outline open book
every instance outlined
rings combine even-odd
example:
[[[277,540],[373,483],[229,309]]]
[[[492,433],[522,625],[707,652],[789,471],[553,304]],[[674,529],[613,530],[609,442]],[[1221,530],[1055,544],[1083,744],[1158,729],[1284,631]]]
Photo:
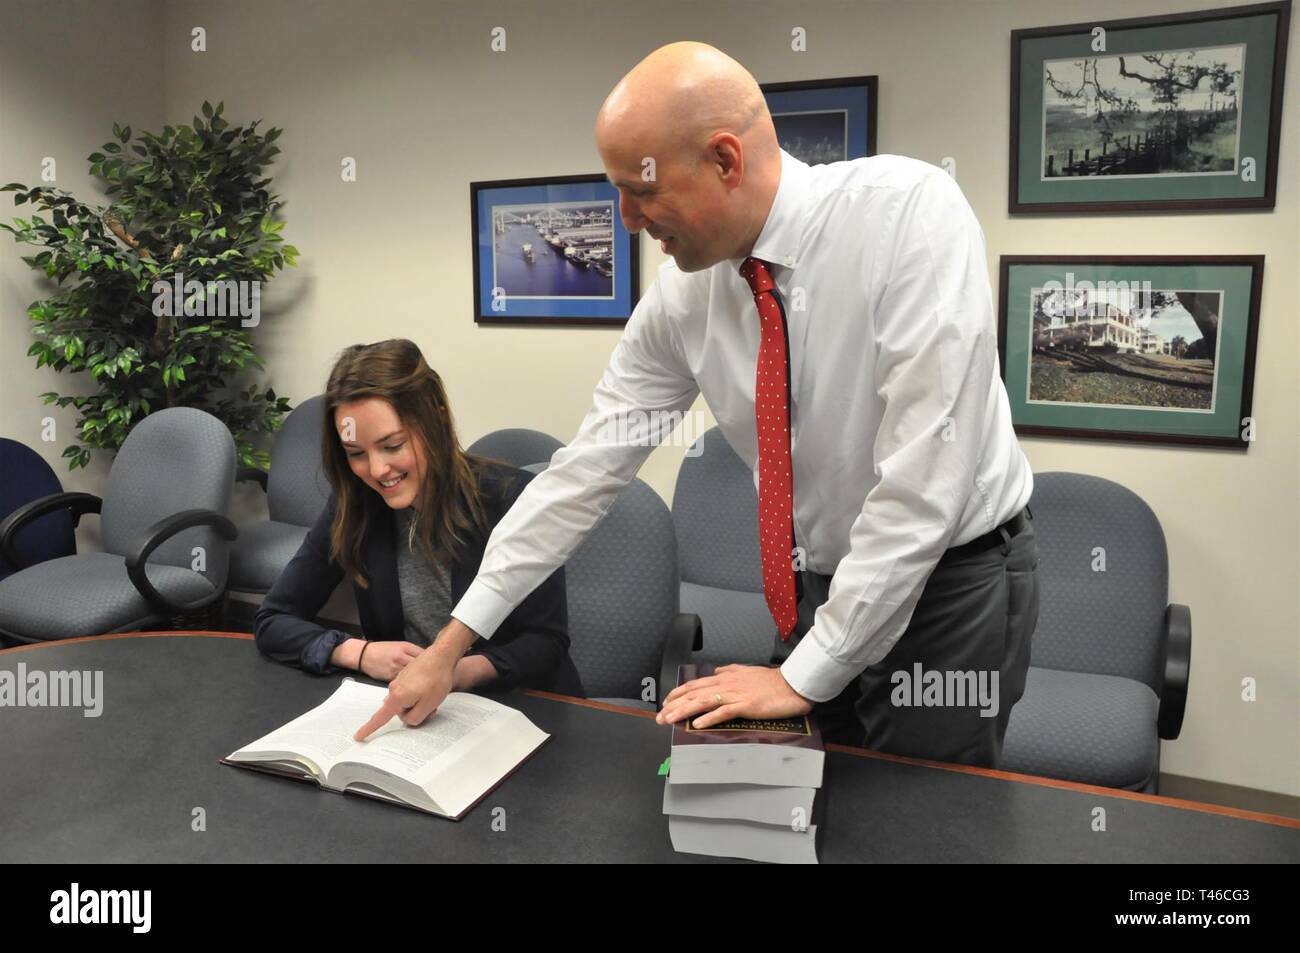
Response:
[[[366,723],[387,697],[387,689],[346,679],[327,701],[223,759],[223,763],[317,782],[331,791],[358,793],[458,820],[550,737],[520,712],[492,700],[468,693],[451,693],[421,727],[406,727],[396,716],[361,743],[351,740],[357,729]]]

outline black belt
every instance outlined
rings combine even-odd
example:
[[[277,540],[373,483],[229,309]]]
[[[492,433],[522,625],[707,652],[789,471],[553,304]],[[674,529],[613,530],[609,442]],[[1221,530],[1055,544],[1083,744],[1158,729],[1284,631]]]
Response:
[[[1028,505],[1010,519],[993,530],[963,544],[949,549],[943,554],[942,559],[949,560],[961,558],[1002,546],[1021,532],[1033,517]]]
[[[1020,533],[1032,518],[1031,508],[1027,504],[1024,509],[992,531],[958,546],[946,550],[942,555],[940,561],[955,560],[1001,546]],[[802,601],[804,592],[803,577],[812,570],[804,570],[795,574],[796,601]],[[831,576],[820,574],[827,587],[829,587]]]

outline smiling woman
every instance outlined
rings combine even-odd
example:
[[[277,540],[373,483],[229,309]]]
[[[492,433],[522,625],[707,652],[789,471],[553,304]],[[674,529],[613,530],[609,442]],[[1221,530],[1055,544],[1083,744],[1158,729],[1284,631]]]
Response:
[[[476,575],[489,534],[533,475],[502,463],[462,452],[442,381],[413,342],[397,339],[347,348],[337,360],[326,386],[322,450],[324,469],[333,491],[329,503],[257,612],[256,641],[263,653],[318,674],[350,668],[382,681],[390,681],[429,646],[451,621],[450,611]],[[563,570],[559,569],[523,602],[490,641],[479,639],[456,664],[452,689],[528,687],[581,695],[582,687],[568,654],[567,610]],[[315,624],[314,617],[345,576],[353,583],[365,639]]]

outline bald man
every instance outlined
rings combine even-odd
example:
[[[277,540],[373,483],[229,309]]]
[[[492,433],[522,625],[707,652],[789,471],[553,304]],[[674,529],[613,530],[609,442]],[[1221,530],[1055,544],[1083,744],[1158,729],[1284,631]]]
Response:
[[[760,88],[742,65],[708,45],[682,41],[653,51],[615,86],[598,113],[594,137],[629,232],[646,231],[668,256],[625,328],[576,437],[528,487],[491,536],[479,573],[436,641],[393,680],[386,703],[357,734],[361,739],[394,716],[419,725],[449,692],[455,662],[476,638],[489,638],[508,613],[575,550],[675,422],[702,393],[728,442],[755,473],[764,595],[776,632],[773,666],[733,665],[672,690],[657,717],[661,725],[692,718],[701,729],[737,717],[770,718],[817,711],[826,739],[952,762],[997,766],[1010,710],[1022,693],[1038,606],[1036,541],[1029,513],[1032,473],[1015,437],[1000,376],[982,230],[956,184],[937,167],[888,154],[812,168],[781,150]]]

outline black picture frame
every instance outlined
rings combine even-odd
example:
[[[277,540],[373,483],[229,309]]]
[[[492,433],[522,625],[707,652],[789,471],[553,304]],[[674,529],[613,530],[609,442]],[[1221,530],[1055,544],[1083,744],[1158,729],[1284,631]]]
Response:
[[[759,84],[777,128],[778,140],[782,140],[785,120],[797,114],[828,114],[834,112],[844,112],[843,147],[842,159],[853,159],[877,154],[878,79],[877,75],[869,75],[788,82]],[[813,157],[814,161],[787,147],[789,134],[795,130],[785,129],[786,140],[782,141],[782,148],[804,161],[814,164],[829,160]]]
[[[1249,447],[1242,421],[1251,418],[1257,343],[1265,258],[1261,255],[1003,255],[999,264],[998,338],[999,365],[1017,434],[1026,435],[1211,447],[1246,451]],[[1136,276],[1156,276],[1147,289],[1148,318],[1152,294],[1172,294],[1167,286],[1178,286],[1179,296],[1221,293],[1219,310],[1213,314],[1214,344],[1198,355],[1189,347],[1184,354],[1203,367],[1208,362],[1209,406],[1203,409],[1192,404],[1162,405],[1153,401],[1138,406],[1115,399],[1103,402],[1059,399],[1033,393],[1036,355],[1049,351],[1037,341],[1055,320],[1040,321],[1032,284],[1044,274],[1058,275],[1079,268],[1092,286],[1096,275],[1125,276],[1120,283]],[[1143,363],[1159,363],[1167,366],[1122,368],[1149,390],[1171,371],[1172,358],[1185,356],[1170,349]],[[1091,379],[1088,388],[1103,386],[1111,368],[1090,359],[1087,349],[1097,342],[1095,331],[1089,326],[1086,345],[1062,349],[1062,355],[1080,354],[1087,359],[1078,370]],[[1153,336],[1149,324],[1140,327],[1130,317],[1129,332]],[[1131,349],[1132,360],[1143,358],[1154,349],[1139,347]],[[1082,321],[1076,314],[1069,317],[1087,324],[1107,323],[1095,314]],[[1041,389],[1067,390],[1058,377]],[[1198,274],[1206,280],[1193,288],[1186,279]],[[1011,325],[1012,298],[1017,304],[1017,327]],[[1153,426],[1149,423],[1164,411],[1172,412]],[[1028,345],[1023,324],[1028,310]],[[1084,287],[1067,279],[1067,286]],[[1104,347],[1093,352],[1106,356]]]
[[[624,327],[640,297],[639,235],[627,232],[619,213],[619,194],[603,173],[470,182],[470,201],[474,320],[479,325]],[[519,261],[513,260],[519,234],[507,235],[497,230],[507,216],[511,218],[509,231],[532,228],[536,236],[517,245]],[[600,236],[605,211],[609,216],[609,236]],[[540,230],[532,218],[548,215]],[[551,237],[569,236],[556,247]],[[579,216],[561,225],[569,215]],[[579,225],[589,211],[592,217]]]
[[[1164,15],[1013,30],[1011,36],[1009,214],[1033,214],[1190,211],[1275,208],[1282,115],[1282,107],[1291,0]],[[1050,147],[1042,65],[1052,58],[1047,51],[1058,47],[1060,58],[1092,61],[1093,79],[1099,79],[1100,61],[1149,52],[1211,53],[1207,45],[1213,30],[1225,30],[1237,37],[1270,32],[1272,38],[1243,43],[1224,33],[1223,47],[1243,46],[1231,112],[1224,106],[1217,120],[1209,109],[1187,110],[1201,115],[1186,128],[1180,110],[1174,127],[1141,130],[1131,129],[1125,138],[1102,136],[1100,156],[1086,147],[1082,161],[1073,151],[1057,165],[1072,171],[1053,174],[1054,154]],[[1174,168],[1143,173],[1141,168],[1171,164],[1177,151],[1189,163],[1194,153],[1190,146],[1198,125],[1206,125],[1205,134],[1216,133],[1229,121],[1236,141],[1230,170],[1207,168],[1173,176]],[[1108,51],[1088,52],[1095,28],[1104,29]],[[1265,167],[1249,182],[1242,178],[1256,168],[1262,150]],[[1061,128],[1057,140],[1067,144],[1078,131]],[[1032,113],[1041,124],[1030,131],[1025,120]],[[1205,163],[1229,161],[1225,157],[1195,157]],[[1261,79],[1259,65],[1267,61],[1270,75]],[[1106,148],[1113,140],[1115,150],[1107,157]],[[1118,86],[1109,92],[1124,97]],[[1025,67],[1040,66],[1038,74]],[[1101,108],[1102,116],[1115,114]]]

